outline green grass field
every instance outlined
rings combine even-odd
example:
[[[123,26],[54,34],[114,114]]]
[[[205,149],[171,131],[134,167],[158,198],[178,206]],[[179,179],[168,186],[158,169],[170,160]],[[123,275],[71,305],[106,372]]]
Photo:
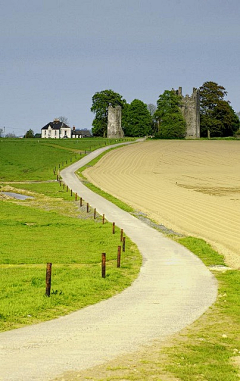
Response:
[[[0,249],[0,330],[6,330],[56,317],[113,295],[129,285],[137,275],[141,262],[141,257],[135,245],[128,238],[126,254],[124,255],[121,269],[116,269],[116,254],[119,243],[119,228],[113,236],[111,224],[102,225],[100,215],[93,221],[92,210],[87,214],[85,208],[78,205],[66,190],[56,182],[46,182],[54,179],[50,166],[39,175],[36,164],[31,172],[25,172],[25,181],[40,178],[44,181],[37,183],[20,183],[23,179],[21,175],[23,169],[20,158],[15,152],[12,167],[12,178],[19,183],[9,184],[3,179],[9,178],[1,158],[1,176],[0,189],[21,192],[34,196],[32,200],[21,201],[0,199],[0,232],[1,236]],[[102,366],[68,376],[67,381],[83,380],[87,379],[97,381],[103,380],[190,381],[236,381],[240,379],[240,269],[228,269],[224,271],[218,271],[218,266],[224,266],[224,258],[203,241],[195,237],[180,238],[171,236],[194,253],[210,268],[218,281],[219,289],[217,301],[204,315],[191,325],[169,339],[166,343],[156,342],[137,352],[114,360]],[[51,141],[52,147],[48,147],[56,159],[55,164],[60,163],[58,153],[70,148],[69,159],[72,155],[72,146],[77,142],[65,141]],[[52,293],[50,298],[45,297],[45,282],[46,264],[49,261],[53,263]],[[107,278],[101,279],[101,255],[103,251],[107,251]],[[2,150],[0,141],[0,158],[9,154],[5,146],[5,155]],[[24,142],[25,151],[33,149]],[[34,149],[37,158],[37,143]],[[19,151],[24,149],[15,146]]]
[[[77,142],[68,140],[46,142],[30,140],[7,140],[2,139],[0,145],[0,171],[1,175],[0,190],[28,194],[34,198],[23,201],[0,197],[0,330],[2,331],[53,318],[70,312],[114,295],[130,285],[137,275],[141,264],[141,257],[136,246],[127,237],[126,242],[126,252],[122,254],[122,261],[120,270],[116,268],[117,249],[120,244],[120,229],[116,227],[116,232],[112,235],[112,224],[107,222],[103,225],[101,215],[94,219],[92,210],[86,214],[86,204],[81,207],[74,197],[55,181],[52,166],[60,162],[67,166],[66,161],[74,160],[73,148],[76,144],[81,152],[90,144],[83,140]],[[52,262],[52,292],[50,298],[45,296],[46,263]],[[101,256],[104,251],[107,256],[106,279],[101,278]],[[96,142],[105,146],[106,140],[93,140],[91,144],[91,150]],[[31,183],[32,179],[40,181]]]
[[[98,148],[123,141],[125,139],[105,139],[101,138],[81,139],[71,139],[67,140],[55,139],[0,139],[0,181],[11,181],[34,180],[47,180],[55,178],[53,171],[54,167],[57,170],[66,166],[77,160],[87,153]]]

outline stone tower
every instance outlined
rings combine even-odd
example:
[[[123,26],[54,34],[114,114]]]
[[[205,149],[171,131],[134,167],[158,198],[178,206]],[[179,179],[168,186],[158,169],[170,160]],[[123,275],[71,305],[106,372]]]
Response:
[[[121,125],[121,106],[117,105],[119,106],[114,107],[110,105],[109,104],[108,111],[108,118],[107,133],[107,137],[110,138],[123,138],[124,136],[124,134]]]
[[[193,88],[193,92],[191,96],[187,95],[184,97],[182,94],[182,89],[180,86],[178,90],[176,90],[176,94],[177,94],[182,97],[182,101],[181,110],[184,117],[186,121],[187,127],[186,138],[200,138],[200,106],[199,91],[197,88]]]

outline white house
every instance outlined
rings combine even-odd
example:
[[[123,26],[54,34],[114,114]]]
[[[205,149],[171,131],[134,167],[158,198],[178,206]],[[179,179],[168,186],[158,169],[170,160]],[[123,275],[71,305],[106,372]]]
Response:
[[[82,130],[77,129],[73,126],[72,134],[72,138],[88,138],[92,136],[90,131],[86,129],[82,129]]]
[[[49,123],[42,128],[41,131],[41,138],[53,138],[57,139],[62,138],[71,138],[71,127],[68,126],[64,123],[59,121],[59,119],[54,119],[54,121]]]

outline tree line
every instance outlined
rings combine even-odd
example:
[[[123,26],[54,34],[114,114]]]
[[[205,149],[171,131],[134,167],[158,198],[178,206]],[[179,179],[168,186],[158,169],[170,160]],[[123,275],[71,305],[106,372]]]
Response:
[[[186,134],[186,122],[181,111],[182,99],[174,90],[165,90],[163,94],[159,95],[156,106],[153,104],[146,104],[138,99],[134,99],[129,105],[123,97],[123,96],[111,90],[104,90],[94,94],[92,98],[92,105],[91,110],[95,115],[92,125],[92,132],[94,136],[107,136],[108,105],[112,105],[114,107],[118,105],[122,106],[122,126],[125,136],[135,137],[140,136],[147,136],[151,135],[157,138],[171,139],[178,138],[184,138]],[[225,99],[227,92],[224,87],[214,82],[208,81],[203,84],[199,89],[200,101],[200,131],[201,137],[222,137],[233,136],[240,129],[240,113],[235,113],[228,100]]]

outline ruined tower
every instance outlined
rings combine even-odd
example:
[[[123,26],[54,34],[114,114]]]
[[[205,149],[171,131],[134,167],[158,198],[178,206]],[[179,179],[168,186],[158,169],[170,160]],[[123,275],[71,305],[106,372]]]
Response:
[[[184,97],[182,94],[182,89],[180,86],[179,89],[175,91],[177,92],[175,93],[182,97],[182,101],[181,110],[184,117],[187,125],[186,138],[200,138],[200,106],[199,91],[197,88],[193,88],[193,92],[191,96],[187,95]]]
[[[107,133],[107,137],[110,138],[123,138],[124,134],[121,125],[121,106],[117,105],[119,106],[114,107],[110,105],[109,104],[108,111],[108,118]]]

